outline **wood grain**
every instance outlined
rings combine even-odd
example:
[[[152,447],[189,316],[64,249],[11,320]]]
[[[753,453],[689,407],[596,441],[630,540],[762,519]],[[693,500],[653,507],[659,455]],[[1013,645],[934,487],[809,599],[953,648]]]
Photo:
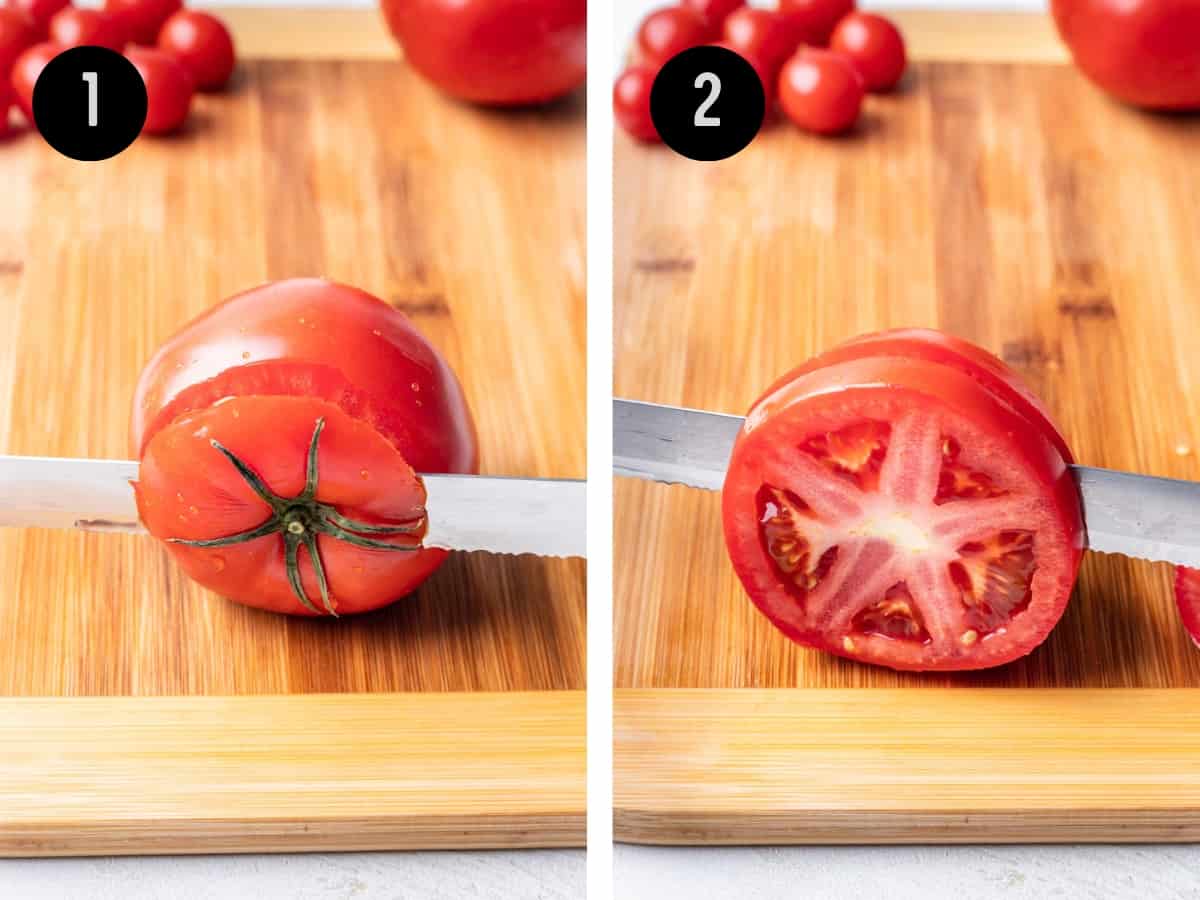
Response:
[[[584,838],[585,777],[584,698],[580,691],[528,693],[323,695],[306,697],[0,699],[0,855],[51,855],[539,846],[580,846]]]
[[[1200,693],[1195,690],[998,690],[926,691],[882,690],[729,690],[619,691],[616,704],[615,827],[619,839],[645,843],[905,843],[1059,841],[1194,841],[1200,838],[1200,768],[1196,764],[1196,735],[1200,726]],[[1003,749],[987,744],[1003,738]]]
[[[616,146],[615,305],[617,395],[741,414],[778,373],[852,335],[888,327],[935,326],[978,342],[1012,363],[1047,404],[1082,463],[1200,480],[1199,258],[1189,248],[1200,227],[1200,118],[1150,116],[1109,102],[1067,66],[930,62],[918,66],[900,95],[870,99],[860,132],[842,140],[818,140],[778,123],[730,161],[702,165],[619,138]],[[871,687],[1200,687],[1200,657],[1178,623],[1165,566],[1090,553],[1067,614],[1044,645],[1021,662],[977,674],[905,675],[804,650],[783,637],[747,600],[725,556],[716,493],[617,479],[615,499],[615,681],[618,688]]]
[[[479,427],[485,473],[580,478],[584,472],[584,114],[579,100],[536,113],[495,114],[446,101],[398,62],[249,62],[230,96],[204,97],[186,134],[170,139],[143,139],[115,160],[89,165],[63,159],[29,132],[0,144],[0,322],[0,452],[37,455],[128,457],[127,426],[136,376],[157,345],[202,310],[234,292],[283,276],[323,275],[368,289],[407,313],[448,358],[461,379]],[[34,530],[0,531],[0,591],[8,600],[0,677],[2,695],[121,695],[581,689],[584,683],[585,566],[578,562],[457,553],[417,594],[377,613],[339,622],[283,618],[234,605],[193,585],[151,539]]]

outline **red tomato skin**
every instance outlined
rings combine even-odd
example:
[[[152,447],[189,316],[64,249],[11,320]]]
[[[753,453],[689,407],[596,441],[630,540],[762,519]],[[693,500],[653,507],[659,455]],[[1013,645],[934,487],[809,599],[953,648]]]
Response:
[[[583,84],[586,73],[586,0],[383,0],[383,11],[390,30],[413,68],[447,94],[473,103],[496,106],[519,106],[545,103],[567,95]]]
[[[769,67],[761,58],[749,53],[742,51],[726,42],[722,41],[712,45],[723,47],[737,53],[753,67],[763,87],[765,106],[765,116],[769,118],[774,107],[777,68]]]
[[[1131,105],[1150,109],[1177,110],[1200,109],[1200,5],[1194,0],[1051,0],[1051,10],[1060,35],[1068,47],[1077,66],[1092,81],[1106,92]]]
[[[36,29],[27,14],[5,7],[0,7],[0,73],[6,81],[10,80],[10,75],[17,60],[27,49],[39,41]]]
[[[773,609],[787,601],[759,536],[757,519],[744,513],[759,485],[745,473],[753,471],[753,460],[769,442],[772,426],[804,403],[834,404],[857,392],[889,392],[905,398],[905,404],[942,403],[1010,442],[1012,459],[1021,461],[1033,481],[1041,487],[1052,506],[1059,525],[1055,534],[1039,534],[1040,545],[1057,547],[1057,571],[1051,571],[1042,557],[1034,580],[1035,600],[1023,616],[1038,612],[1028,631],[1003,645],[986,641],[976,643],[973,655],[922,660],[867,660],[901,670],[926,671],[953,671],[987,668],[1013,661],[1031,652],[1043,642],[1065,611],[1082,557],[1085,537],[1079,494],[1067,465],[1054,446],[964,373],[922,360],[879,359],[865,356],[806,372],[760,399],[751,409],[735,443],[722,495],[723,519],[726,542],[732,563],[751,600],[787,637],[804,645],[863,662],[861,657],[844,651],[840,644],[829,640],[820,629],[801,629],[777,615]]]
[[[1175,593],[1178,609],[1186,629],[1193,642],[1200,648],[1200,570],[1181,567],[1176,567],[1175,578]]]
[[[838,22],[855,9],[855,0],[780,0],[778,9],[781,13],[790,17],[804,36],[805,43],[820,47],[828,45],[831,36]]]
[[[235,295],[202,315],[162,346],[144,369],[136,391],[131,435],[134,448],[140,454],[156,432],[183,413],[209,407],[228,395],[301,395],[334,403],[381,432],[419,473],[477,473],[478,451],[474,425],[458,380],[442,357],[404,316],[369,293],[322,279],[304,278],[272,283]]]
[[[843,133],[851,129],[858,119],[865,92],[863,80],[849,59],[833,52],[804,47],[783,65],[779,77],[778,95],[783,112],[797,125],[803,129],[817,134],[832,135]]]
[[[631,137],[644,142],[660,142],[661,139],[653,123],[650,111],[650,94],[657,70],[647,65],[634,65],[626,69],[618,78],[614,85],[613,98],[614,115],[617,122]]]
[[[652,12],[643,21],[638,33],[637,42],[641,62],[655,68],[660,68],[671,58],[686,49],[707,43],[714,35],[715,28],[690,7],[666,7]]]
[[[8,82],[0,81],[0,139],[7,137],[10,132],[10,111],[15,102],[14,92]]]
[[[37,79],[47,64],[63,49],[47,41],[29,47],[19,56],[13,66],[11,78],[11,84],[18,104],[29,123],[33,125],[32,100],[33,92]]]
[[[156,43],[159,32],[167,19],[182,8],[182,0],[104,0],[103,10],[119,18],[124,26],[129,42],[152,48]]]
[[[830,39],[830,49],[849,57],[863,78],[867,90],[873,92],[886,92],[892,90],[903,76],[907,63],[905,44],[902,35],[893,23],[882,16],[861,12],[853,12],[840,21]]]
[[[800,39],[791,22],[784,16],[771,10],[749,7],[745,7],[736,11],[725,20],[722,43],[749,59],[758,59],[774,73],[778,71],[785,61],[798,47]]]
[[[70,0],[5,0],[5,7],[24,14],[32,24],[35,34],[35,40],[40,41],[47,39],[49,24],[54,15],[69,5]]]
[[[745,6],[745,0],[683,0],[683,4],[696,12],[714,29],[720,29],[727,17],[735,11]]]
[[[225,87],[234,70],[236,54],[231,34],[220,19],[207,13],[193,10],[180,10],[167,19],[158,35],[158,48],[174,58],[189,71],[198,91],[218,91]]]
[[[172,57],[158,50],[138,46],[129,48],[125,54],[141,75],[147,88],[148,108],[143,133],[158,135],[167,134],[179,129],[186,120],[194,91],[194,84],[188,70]]]
[[[119,18],[100,10],[68,6],[54,15],[49,24],[50,39],[62,49],[80,46],[101,46],[117,52],[122,51],[127,41],[123,24]]]

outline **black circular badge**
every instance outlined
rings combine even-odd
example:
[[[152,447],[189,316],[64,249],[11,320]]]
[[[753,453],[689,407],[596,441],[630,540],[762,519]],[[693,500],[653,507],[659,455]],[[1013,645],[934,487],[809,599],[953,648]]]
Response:
[[[134,65],[119,52],[95,46],[82,46],[65,50],[46,65],[35,84],[32,101],[35,124],[45,140],[60,153],[75,160],[98,161],[113,157],[128,147],[140,134],[147,115],[147,95],[144,82]]]
[[[663,140],[672,150],[693,160],[714,161],[734,155],[750,143],[761,127],[765,114],[765,100],[763,86],[753,66],[736,52],[720,46],[698,46],[683,51],[670,59],[661,69],[652,86],[650,104],[652,121]]]

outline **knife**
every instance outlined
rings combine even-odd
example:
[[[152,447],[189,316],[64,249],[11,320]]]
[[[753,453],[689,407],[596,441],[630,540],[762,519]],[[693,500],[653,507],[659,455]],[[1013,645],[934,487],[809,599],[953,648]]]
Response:
[[[1154,561],[1164,561],[1188,567],[1200,567],[1200,483],[1129,473],[1072,464],[1070,470],[1081,493],[1088,549]],[[613,471],[618,475],[720,491],[734,442],[744,422],[744,417],[614,398],[613,419],[614,430]]]
[[[425,486],[428,527],[423,546],[454,550],[564,557],[586,557],[586,484],[583,480],[514,478],[490,476],[430,474],[421,476]],[[138,478],[137,461],[0,456],[0,526],[63,528],[143,534],[130,482]]]

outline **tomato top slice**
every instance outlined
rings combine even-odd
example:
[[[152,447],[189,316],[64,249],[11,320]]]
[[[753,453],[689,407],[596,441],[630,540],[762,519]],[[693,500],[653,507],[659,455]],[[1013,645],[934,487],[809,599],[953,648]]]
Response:
[[[1200,570],[1183,567],[1177,567],[1175,574],[1175,595],[1177,604],[1183,623],[1194,643],[1200,648]]]
[[[780,378],[764,392],[764,397],[803,374],[836,362],[867,357],[895,357],[903,359],[922,359],[954,368],[976,380],[1014,411],[1039,428],[1067,462],[1073,462],[1074,458],[1065,440],[1052,421],[1048,410],[1014,370],[994,355],[967,341],[933,329],[908,328],[884,331],[855,337],[807,361]]]
[[[868,662],[914,671],[986,668],[1016,659],[1040,645],[1065,610],[1082,554],[1083,529],[1077,492],[1062,455],[1045,435],[958,367],[911,359],[862,357],[806,371],[766,396],[751,410],[733,452],[723,492],[723,517],[730,558],[751,599],[782,630],[797,642]]]

